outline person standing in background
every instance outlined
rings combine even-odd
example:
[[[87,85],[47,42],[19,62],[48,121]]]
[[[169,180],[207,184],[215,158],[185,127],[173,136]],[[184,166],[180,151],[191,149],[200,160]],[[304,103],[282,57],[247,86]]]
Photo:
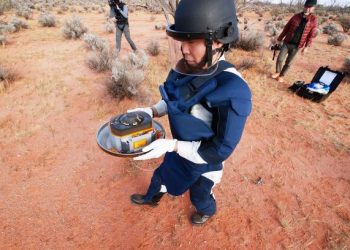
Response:
[[[125,36],[125,37],[133,50],[134,51],[138,50],[137,49],[135,44],[132,40],[130,34],[128,19],[128,8],[126,4],[121,1],[117,0],[109,0],[110,12],[110,17],[115,19],[114,20],[115,24],[116,22],[116,48],[117,52],[119,52],[121,48],[121,40],[123,32]]]
[[[315,36],[317,28],[317,17],[313,14],[315,7],[317,3],[317,0],[306,0],[304,7],[303,12],[296,14],[290,19],[277,39],[277,44],[281,44],[283,40],[283,44],[281,49],[276,62],[276,73],[272,75],[272,78],[277,80],[278,82],[283,83],[284,81],[283,77],[286,73],[290,67],[291,63],[300,48],[302,54],[306,53],[309,47],[311,46],[312,40]],[[286,62],[282,68],[284,60]]]

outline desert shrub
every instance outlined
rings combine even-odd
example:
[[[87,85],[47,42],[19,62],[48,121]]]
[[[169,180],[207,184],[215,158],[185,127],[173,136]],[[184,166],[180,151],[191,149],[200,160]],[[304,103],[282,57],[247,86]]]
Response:
[[[114,27],[115,27],[112,23],[108,22],[105,27],[105,31],[108,33],[113,33],[114,31]]]
[[[167,27],[163,24],[156,24],[155,27],[156,30],[163,30]]]
[[[345,59],[342,67],[342,71],[348,75],[350,75],[350,57],[348,57],[346,58]]]
[[[264,41],[264,36],[262,33],[250,32],[242,32],[240,39],[236,42],[230,45],[232,46],[232,47],[241,49],[247,51],[252,51],[257,50],[263,47]]]
[[[19,7],[16,11],[16,15],[22,17],[23,17],[28,20],[28,19],[32,19],[33,15],[33,13],[31,9],[26,6],[23,6]]]
[[[129,68],[129,64],[123,61],[116,60],[112,67],[112,75],[111,79],[107,83],[107,90],[109,94],[113,97],[117,99],[121,99],[125,97],[131,98],[138,94],[138,89],[140,84],[144,79],[144,74],[142,69],[137,69]]]
[[[277,30],[275,26],[273,26],[275,25],[271,23],[267,23],[264,28],[264,32],[265,31],[267,32],[269,36],[276,36],[277,34]]]
[[[79,17],[77,16],[73,16],[71,17],[65,21],[63,29],[63,34],[65,38],[70,39],[75,39],[80,38],[83,34],[87,32],[88,29],[83,25]]]
[[[342,27],[344,32],[348,32],[350,28],[350,16],[342,16],[339,18],[339,22]]]
[[[65,12],[69,10],[69,8],[65,5],[61,5],[59,10],[62,12]]]
[[[6,33],[7,25],[5,24],[0,24],[0,35]]]
[[[44,7],[43,6],[38,4],[39,5],[34,6],[36,7],[34,8],[40,12],[44,12]]]
[[[144,80],[144,75],[143,68],[147,63],[148,59],[146,53],[141,50],[136,51],[129,54],[127,58],[120,60],[119,58],[115,60],[112,66],[112,75],[111,79],[107,83],[107,90],[112,97],[119,99],[126,97],[131,98],[139,94],[139,87],[140,83]]]
[[[52,27],[56,26],[56,20],[55,16],[49,13],[43,13],[41,14],[40,15],[38,21],[43,27]]]
[[[15,31],[13,32],[16,32],[20,30],[21,28],[26,29],[28,28],[28,24],[24,21],[15,17],[13,17],[8,25],[9,26],[13,25],[15,27]],[[11,27],[8,28],[12,31],[14,29]]]
[[[0,15],[3,15],[5,11],[11,9],[12,7],[11,1],[9,0],[1,0],[0,3]]]
[[[145,52],[144,51],[139,49],[135,52],[133,52],[129,53],[128,58],[128,63],[134,68],[135,68],[139,69],[144,67],[148,62],[148,58]]]
[[[325,23],[328,19],[326,17],[322,17],[317,20],[319,20],[319,24],[321,24]]]
[[[12,23],[8,23],[10,24],[5,25],[3,30],[5,34],[6,33],[13,33],[18,31],[16,27]],[[1,28],[0,28],[1,31],[3,29]]]
[[[84,33],[83,35],[83,39],[88,49],[100,51],[104,50],[108,50],[108,45],[107,41],[93,34],[89,33]]]
[[[346,38],[345,35],[341,34],[336,34],[334,35],[329,37],[328,40],[328,44],[336,46],[341,46],[345,39]]]
[[[151,41],[150,41],[147,47],[147,50],[150,55],[155,56],[159,55],[160,51],[160,46],[158,41],[153,41],[155,40]]]
[[[326,25],[323,28],[323,33],[325,34],[332,35],[337,33],[338,31],[338,30],[335,24],[334,23],[330,23]]]
[[[92,52],[88,55],[87,62],[88,66],[92,69],[98,72],[102,72],[111,69],[112,59],[112,57],[108,48],[106,49],[100,50],[96,50]]]
[[[0,43],[2,46],[6,45],[7,41],[7,39],[5,35],[1,35],[0,33]]]
[[[0,66],[0,92],[2,92],[11,85],[11,83],[17,79],[18,77],[17,73],[11,68],[7,68],[1,65]]]
[[[276,22],[275,27],[278,29],[283,29],[286,24],[285,23],[283,20],[279,20],[281,21]]]

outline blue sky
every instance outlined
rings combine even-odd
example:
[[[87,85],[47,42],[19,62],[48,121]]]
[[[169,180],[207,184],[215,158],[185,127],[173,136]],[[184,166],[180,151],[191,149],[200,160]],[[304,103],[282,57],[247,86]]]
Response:
[[[350,6],[350,0],[336,0],[336,5],[345,6],[345,5]],[[318,0],[318,3],[326,6],[332,4],[333,2],[333,0]],[[260,0],[263,2],[267,2],[280,3],[280,0]],[[289,1],[291,0],[282,0],[282,2],[287,3],[291,2]],[[297,2],[297,0],[294,0],[294,2]]]

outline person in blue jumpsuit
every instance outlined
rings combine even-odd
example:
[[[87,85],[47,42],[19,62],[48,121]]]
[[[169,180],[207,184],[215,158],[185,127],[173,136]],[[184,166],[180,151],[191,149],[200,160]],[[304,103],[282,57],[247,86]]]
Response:
[[[181,0],[175,12],[175,23],[168,26],[166,31],[169,39],[170,58],[172,68],[164,84],[160,86],[162,100],[151,107],[133,109],[128,111],[145,111],[153,117],[159,117],[167,114],[173,139],[159,139],[143,148],[144,154],[133,159],[138,160],[145,160],[164,156],[164,160],[154,172],[148,189],[145,194],[131,194],[131,201],[135,204],[156,206],[165,192],[176,197],[189,190],[190,199],[196,210],[190,219],[193,224],[203,224],[216,213],[216,203],[212,190],[215,185],[220,182],[223,171],[223,162],[231,155],[241,138],[247,118],[251,111],[251,93],[247,84],[234,67],[224,59],[224,52],[229,49],[229,44],[238,39],[237,18],[233,0]]]

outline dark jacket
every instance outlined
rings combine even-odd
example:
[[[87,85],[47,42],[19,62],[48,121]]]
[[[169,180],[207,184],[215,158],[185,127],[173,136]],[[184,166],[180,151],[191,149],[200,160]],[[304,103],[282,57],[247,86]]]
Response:
[[[128,18],[124,17],[122,13],[120,13],[120,11],[115,7],[116,18],[117,20],[117,24],[121,25],[128,24]],[[123,12],[124,10],[124,8],[125,4],[123,3],[119,3],[118,6]]]
[[[298,47],[301,48],[306,47],[310,47],[312,40],[315,36],[317,28],[317,18],[314,14],[310,14],[307,18],[307,22],[304,29],[300,42]],[[286,43],[288,43],[292,38],[294,34],[294,33],[301,22],[302,21],[303,13],[298,13],[293,16],[288,22],[279,36],[277,40],[282,42],[282,40]]]

